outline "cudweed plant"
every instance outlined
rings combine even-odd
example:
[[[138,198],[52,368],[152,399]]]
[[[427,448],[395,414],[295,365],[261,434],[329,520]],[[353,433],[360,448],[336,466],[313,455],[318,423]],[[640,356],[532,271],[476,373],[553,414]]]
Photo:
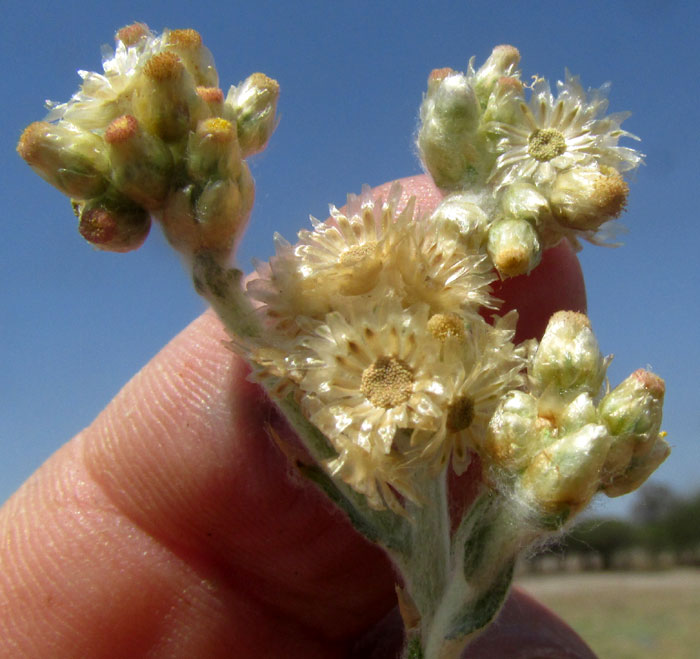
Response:
[[[653,373],[640,369],[612,390],[605,380],[607,364],[585,314],[563,311],[554,313],[541,340],[515,344],[516,311],[488,323],[479,312],[500,307],[489,288],[495,279],[527,274],[538,266],[543,250],[565,239],[579,249],[583,240],[600,243],[607,227],[624,209],[629,189],[622,176],[643,161],[638,151],[618,145],[625,115],[606,115],[605,89],[586,92],[569,73],[553,94],[547,81],[522,82],[517,49],[499,45],[477,70],[472,59],[465,73],[444,69],[432,71],[421,107],[417,146],[422,161],[445,197],[430,215],[417,214],[413,200],[401,208],[398,183],[383,199],[350,195],[344,211],[331,206],[331,220],[300,232],[295,246],[275,235],[276,253],[246,286],[233,258],[252,208],[255,188],[245,158],[263,149],[275,127],[278,84],[259,72],[223,94],[211,54],[195,30],[167,30],[157,36],[141,23],[118,30],[115,50],[104,57],[104,73],[80,72],[84,83],[67,103],[51,104],[47,120],[31,124],[21,136],[17,151],[38,174],[71,198],[81,235],[97,249],[124,252],[141,246],[154,220],[190,267],[195,288],[213,305],[231,334],[233,348],[251,364],[254,376],[276,401],[314,460],[295,460],[295,467],[333,500],[359,532],[385,549],[396,567],[398,601],[406,629],[405,657],[454,658],[495,618],[508,592],[517,555],[561,531],[600,492],[616,497],[636,489],[670,453],[660,428],[665,383]],[[463,474],[472,461],[481,465],[477,499],[456,519],[450,506],[449,471]]]

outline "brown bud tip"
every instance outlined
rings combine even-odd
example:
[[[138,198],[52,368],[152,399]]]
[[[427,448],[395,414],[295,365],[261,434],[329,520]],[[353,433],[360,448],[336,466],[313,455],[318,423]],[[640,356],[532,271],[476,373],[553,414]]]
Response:
[[[611,168],[606,168],[604,175],[599,176],[596,180],[594,185],[593,194],[596,204],[600,210],[602,216],[609,218],[617,218],[624,210],[626,206],[629,190],[629,186],[623,179],[619,173]]]
[[[258,88],[266,90],[274,94],[279,94],[279,83],[275,80],[260,72],[258,72],[251,74],[248,79],[249,83]]]
[[[494,264],[500,273],[508,277],[511,277],[527,273],[530,263],[530,256],[527,250],[521,247],[512,247],[501,250],[494,258]]]
[[[193,29],[179,29],[168,32],[167,38],[168,44],[178,47],[195,49],[200,47],[202,44],[202,39],[200,33]]]
[[[162,52],[151,57],[146,63],[144,67],[144,73],[153,80],[160,81],[172,80],[178,77],[185,68],[179,57],[174,52]]]
[[[450,75],[454,73],[453,69],[449,67],[445,67],[443,68],[433,69],[430,73],[428,77],[428,83],[436,83],[441,81]]]
[[[87,202],[86,207],[81,209],[78,227],[79,232],[83,238],[97,248],[103,250],[123,253],[136,249],[142,245],[149,232],[151,222],[148,213],[140,207],[114,208],[102,205],[98,202]]]
[[[106,142],[111,144],[122,143],[128,140],[138,132],[139,125],[137,119],[131,115],[124,115],[112,121],[107,128],[105,134],[104,138]]]
[[[105,208],[96,207],[84,211],[81,215],[79,225],[79,232],[87,241],[97,246],[106,245],[113,241],[118,234],[119,230],[119,225],[115,216]]]
[[[584,328],[591,329],[592,327],[589,317],[585,314],[580,312],[567,310],[561,310],[554,313],[550,318],[550,323],[554,322],[566,324],[579,330]]]
[[[665,393],[665,384],[664,380],[653,373],[644,369],[639,369],[632,374],[632,375],[644,388],[657,398],[662,398]]]
[[[199,86],[195,88],[197,93],[206,103],[224,103],[224,96],[223,92],[220,88],[216,87],[205,87]]]
[[[517,48],[508,44],[502,44],[494,47],[492,54],[509,63],[516,64],[520,61],[520,54]]]
[[[140,39],[147,35],[149,31],[148,26],[144,23],[138,22],[125,26],[118,30],[115,36],[115,39],[122,42],[125,46],[129,47],[138,43]]]
[[[521,81],[515,77],[509,76],[501,76],[497,81],[497,91],[501,93],[512,92],[521,93],[523,89],[523,85]]]
[[[16,148],[19,155],[30,165],[36,164],[40,154],[40,143],[42,139],[52,128],[51,124],[47,122],[34,122],[25,128],[19,140]]]

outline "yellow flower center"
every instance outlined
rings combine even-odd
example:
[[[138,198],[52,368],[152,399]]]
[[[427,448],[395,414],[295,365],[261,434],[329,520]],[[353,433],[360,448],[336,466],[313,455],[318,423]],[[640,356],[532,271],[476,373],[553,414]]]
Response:
[[[360,263],[367,258],[372,256],[376,253],[377,243],[374,241],[369,241],[359,245],[353,245],[341,253],[338,261],[340,265],[352,267]]]
[[[427,327],[431,335],[441,341],[445,341],[449,337],[454,337],[460,340],[464,339],[464,323],[461,317],[456,314],[451,313],[445,314],[438,313],[433,315],[428,322]]]
[[[468,428],[471,424],[474,418],[474,402],[469,396],[458,396],[448,407],[446,425],[448,431],[455,432]]]
[[[406,363],[395,357],[382,356],[363,371],[361,381],[361,391],[371,403],[377,407],[382,407],[388,409],[406,402],[411,395],[414,379],[412,370]]]
[[[541,162],[546,162],[562,154],[566,149],[566,144],[564,136],[558,130],[549,128],[535,130],[530,136],[528,142],[528,152],[531,157]]]

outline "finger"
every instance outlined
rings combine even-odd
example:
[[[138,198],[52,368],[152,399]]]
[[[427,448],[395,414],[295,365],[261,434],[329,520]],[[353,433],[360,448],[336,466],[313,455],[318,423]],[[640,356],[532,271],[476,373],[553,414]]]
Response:
[[[24,603],[21,612],[3,618],[5,643],[20,637],[38,644],[42,637],[29,632],[38,620],[53,649],[62,637],[74,653],[76,639],[94,651],[108,639],[129,648],[151,646],[176,635],[172,630],[187,628],[192,649],[216,636],[223,648],[229,642],[252,647],[287,637],[340,639],[354,634],[381,616],[393,602],[393,574],[382,553],[359,538],[341,515],[333,510],[315,491],[291,475],[283,459],[263,430],[268,422],[282,435],[289,432],[261,390],[245,381],[246,369],[223,345],[226,337],[216,319],[205,315],[171,343],[124,390],[89,429],[57,454],[8,505],[2,515],[8,569],[2,575],[2,587]],[[440,197],[423,176],[406,181],[406,195],[416,191],[427,207]],[[55,617],[45,618],[47,600],[55,603]],[[288,628],[278,629],[283,618]]]
[[[54,456],[8,504],[2,517],[4,539],[2,588],[13,608],[0,618],[0,646],[16,641],[29,648],[51,648],[52,656],[135,656],[169,642],[178,643],[178,653],[163,656],[229,656],[234,645],[243,656],[295,656],[294,645],[310,645],[299,656],[326,656],[339,638],[358,633],[393,605],[393,577],[384,555],[357,535],[343,517],[312,488],[291,477],[283,457],[267,438],[261,420],[273,423],[281,434],[287,431],[261,390],[245,380],[246,369],[224,344],[226,336],[217,320],[208,313],[175,339],[125,387],[94,424]]]

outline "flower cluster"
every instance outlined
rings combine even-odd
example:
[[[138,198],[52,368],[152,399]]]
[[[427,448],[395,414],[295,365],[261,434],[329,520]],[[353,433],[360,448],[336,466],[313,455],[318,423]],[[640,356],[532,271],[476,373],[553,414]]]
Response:
[[[528,387],[512,391],[502,398],[489,423],[485,439],[478,449],[487,468],[487,477],[541,513],[552,516],[558,526],[584,508],[595,494],[601,490],[609,496],[620,496],[637,488],[668,456],[670,449],[660,428],[665,387],[663,381],[652,373],[639,369],[601,399],[601,389],[609,359],[602,356],[587,317],[580,313],[561,311],[552,316],[541,342],[533,348],[528,364]]]
[[[563,239],[600,241],[599,228],[624,210],[628,189],[621,175],[639,165],[642,155],[618,145],[624,115],[602,116],[607,104],[602,91],[584,92],[575,77],[558,84],[556,99],[542,79],[527,87],[520,79],[518,50],[500,45],[477,71],[471,61],[465,74],[446,69],[433,70],[420,111],[418,147],[425,166],[446,195],[432,213],[421,214],[396,183],[384,198],[373,198],[368,188],[300,234],[294,246],[275,235],[276,253],[243,287],[243,273],[230,263],[253,203],[253,182],[244,158],[263,149],[274,127],[278,84],[258,72],[223,96],[211,55],[194,30],[167,30],[159,37],[138,23],[118,31],[116,50],[105,53],[103,74],[80,72],[84,84],[68,103],[53,105],[47,120],[27,127],[17,149],[35,171],[71,198],[82,236],[98,248],[123,252],[141,245],[155,217],[171,244],[185,255],[196,289],[211,302],[232,335],[232,344],[251,364],[254,376],[277,401],[317,465],[294,459],[296,466],[345,512],[358,531],[387,549],[402,577],[398,594],[408,634],[404,656],[453,657],[495,616],[506,597],[518,552],[561,528],[599,492],[615,497],[637,488],[667,456],[670,450],[660,429],[665,383],[654,374],[639,369],[613,390],[603,390],[607,365],[585,315],[568,311],[554,313],[541,340],[514,343],[517,313],[495,314],[491,324],[483,318],[484,309],[499,310],[490,286],[496,278],[529,273],[539,262],[542,251]],[[451,510],[448,470],[463,474],[476,454],[483,474],[476,501],[465,511]]]
[[[635,137],[619,127],[628,114],[603,115],[607,105],[606,88],[586,93],[577,79],[567,74],[565,82],[558,82],[556,98],[545,80],[537,78],[530,87],[522,82],[518,68],[519,53],[513,46],[497,46],[482,67],[475,71],[472,60],[466,73],[441,68],[431,73],[421,111],[421,125],[417,141],[422,160],[438,186],[451,195],[472,190],[487,190],[489,199],[481,206],[488,215],[485,239],[488,253],[500,275],[506,277],[527,273],[538,264],[543,250],[566,238],[578,249],[580,238],[601,243],[600,226],[620,216],[625,206],[629,188],[621,175],[642,163],[642,156],[635,150],[617,145],[621,137]]]
[[[127,251],[139,247],[149,232],[152,217],[161,221],[170,243],[187,255],[203,249],[227,253],[242,232],[253,205],[254,184],[244,158],[263,149],[274,127],[278,84],[258,72],[225,94],[218,86],[218,76],[211,54],[195,30],[166,30],[159,36],[138,22],[116,32],[116,50],[105,49],[102,74],[82,71],[83,85],[67,103],[53,104],[45,121],[32,123],[22,134],[17,151],[42,177],[72,199],[82,236],[97,248],[114,251]]]
[[[258,277],[248,283],[249,294],[263,304],[258,311],[266,328],[265,337],[247,345],[252,360],[260,366],[258,377],[276,379],[290,385],[273,389],[295,392],[307,417],[330,441],[339,455],[326,463],[329,470],[365,494],[372,506],[400,509],[399,495],[415,500],[410,475],[423,467],[436,474],[451,460],[458,474],[465,470],[474,446],[473,436],[483,431],[503,392],[523,384],[524,349],[512,345],[517,314],[510,314],[491,327],[479,314],[480,308],[497,304],[488,293],[493,276],[487,257],[478,251],[448,222],[415,214],[413,199],[400,210],[401,188],[394,184],[386,199],[373,200],[367,189],[360,197],[350,196],[344,213],[333,206],[328,224],[313,220],[314,231],[301,231],[294,247],[277,236],[277,253],[268,264],[258,265]]]

